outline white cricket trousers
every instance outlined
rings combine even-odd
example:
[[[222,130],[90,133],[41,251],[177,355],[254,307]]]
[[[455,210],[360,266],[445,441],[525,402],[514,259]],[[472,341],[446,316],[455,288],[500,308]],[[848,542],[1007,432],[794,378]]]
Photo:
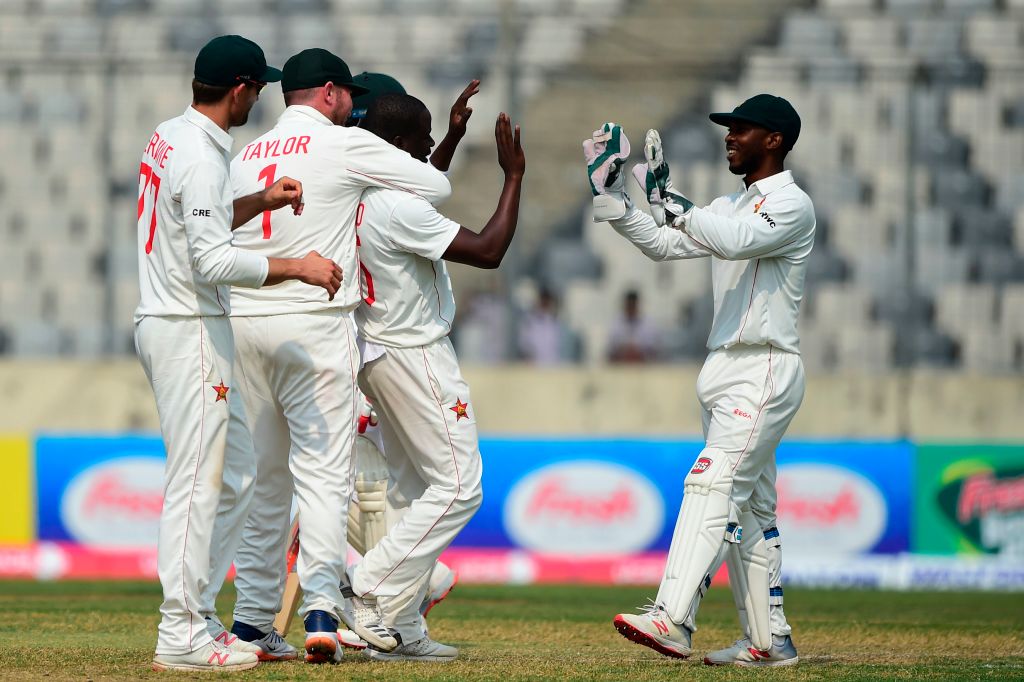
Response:
[[[226,317],[144,317],[135,327],[136,350],[154,393],[167,456],[164,483],[164,498],[158,537],[158,572],[164,593],[156,654],[181,654],[196,650],[210,641],[204,616],[213,614],[213,604],[234,555],[252,496],[255,468],[252,440],[245,422],[244,409],[232,375],[234,348],[230,323]]]
[[[781,548],[775,526],[776,493],[775,484],[776,473],[775,450],[800,406],[805,392],[805,378],[801,356],[768,345],[760,346],[741,345],[712,351],[708,356],[697,380],[697,395],[701,405],[705,446],[701,456],[718,451],[714,456],[724,456],[732,476],[731,500],[737,509],[750,511],[757,519],[757,528],[743,527],[743,534],[764,533],[768,547],[771,598],[771,627],[774,634],[789,634],[790,630],[782,610],[781,585]],[[695,541],[676,533],[669,554],[682,556],[687,550],[677,544]],[[703,590],[695,598],[685,623],[691,630]],[[659,599],[670,591],[669,570],[659,591]],[[745,626],[746,614],[741,611],[741,620]],[[707,568],[712,575],[718,565]]]
[[[339,310],[283,315],[231,317],[237,348],[235,368],[255,444],[257,471],[254,499],[235,561],[237,599],[233,617],[266,632],[271,628],[275,614],[280,610],[284,584],[292,498],[296,498],[301,534],[297,571],[304,596],[300,614],[322,609],[338,619],[343,602],[340,586],[347,558],[346,523],[351,486],[350,477],[358,411],[356,385],[359,357],[350,315]]]
[[[412,348],[388,348],[383,356],[366,364],[359,374],[359,386],[381,415],[381,425],[389,471],[393,478],[388,491],[389,507],[405,510],[400,519],[353,570],[352,587],[357,594],[383,598],[388,611],[401,612],[420,601],[427,576],[442,553],[476,512],[482,500],[482,467],[474,409],[468,386],[461,374],[453,346],[446,336],[433,344]]]

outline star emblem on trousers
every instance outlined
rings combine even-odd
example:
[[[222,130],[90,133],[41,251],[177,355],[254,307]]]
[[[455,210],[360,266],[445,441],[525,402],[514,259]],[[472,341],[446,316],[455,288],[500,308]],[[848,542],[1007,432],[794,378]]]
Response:
[[[221,381],[220,385],[210,387],[216,392],[217,396],[215,402],[223,401],[227,401],[227,395],[230,388],[224,385],[223,381]]]
[[[449,408],[451,410],[456,413],[457,417],[457,422],[463,418],[467,418],[469,417],[467,409],[468,407],[468,403],[463,403],[460,398],[457,398],[457,401],[455,405]]]

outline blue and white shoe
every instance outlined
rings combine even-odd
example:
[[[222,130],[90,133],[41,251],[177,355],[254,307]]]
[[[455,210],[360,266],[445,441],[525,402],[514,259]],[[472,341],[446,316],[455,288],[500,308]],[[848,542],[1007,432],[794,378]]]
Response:
[[[235,620],[232,626],[231,633],[240,639],[259,647],[261,651],[257,653],[259,660],[266,662],[292,660],[297,659],[297,651],[295,647],[287,643],[273,628],[267,634],[257,628],[246,623]]]
[[[342,659],[342,648],[339,643],[337,634],[338,622],[325,611],[315,610],[307,613],[304,618],[304,624],[306,633],[305,646],[305,662],[314,664],[327,663],[339,663]]]

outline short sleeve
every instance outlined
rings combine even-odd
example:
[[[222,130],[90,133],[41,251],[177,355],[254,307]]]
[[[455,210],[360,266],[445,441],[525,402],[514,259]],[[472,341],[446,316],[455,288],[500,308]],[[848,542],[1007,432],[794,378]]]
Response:
[[[400,201],[393,207],[389,227],[391,241],[399,248],[431,260],[440,260],[458,233],[460,225],[442,215],[425,199],[415,196],[411,196]]]

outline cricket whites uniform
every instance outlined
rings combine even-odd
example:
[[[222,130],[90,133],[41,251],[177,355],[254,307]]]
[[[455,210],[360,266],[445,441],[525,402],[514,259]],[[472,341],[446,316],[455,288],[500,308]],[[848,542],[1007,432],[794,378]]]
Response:
[[[362,129],[337,126],[311,106],[291,105],[284,111],[274,128],[242,149],[232,162],[231,173],[236,197],[262,190],[284,175],[302,181],[305,207],[300,217],[286,211],[256,217],[235,231],[235,244],[253,252],[276,257],[303,257],[312,249],[339,264],[344,275],[341,288],[332,302],[322,290],[291,282],[258,290],[232,290],[231,319],[237,345],[236,372],[254,438],[258,471],[255,495],[236,560],[238,598],[234,618],[268,632],[282,603],[291,500],[295,493],[302,531],[297,570],[305,598],[301,613],[324,611],[339,619],[343,602],[340,589],[347,553],[345,518],[350,496],[350,472],[358,411],[356,377],[360,361],[350,314],[361,300],[355,229],[361,212],[360,196],[366,187],[395,187],[395,195],[439,202],[450,194],[450,184],[443,174]]]
[[[391,190],[371,189],[364,194],[361,218],[357,223],[364,282],[364,303],[354,313],[360,333],[368,343],[383,347],[383,355],[367,363],[359,374],[359,386],[381,415],[380,422],[391,481],[388,490],[388,508],[402,515],[384,538],[366,553],[353,572],[352,587],[357,594],[377,597],[386,625],[395,628],[408,644],[424,635],[418,609],[436,560],[474,514],[482,499],[481,482],[482,468],[475,417],[469,391],[448,336],[456,307],[443,255],[459,231],[459,225],[438,213],[426,200]]]
[[[705,446],[685,480],[685,494],[657,601],[674,621],[694,631],[697,606],[725,552],[744,624],[755,644],[791,633],[782,609],[780,541],[776,525],[775,450],[802,401],[805,385],[796,324],[815,230],[814,208],[808,196],[796,185],[790,171],[783,171],[687,213],[680,228],[658,227],[650,216],[634,208],[611,225],[654,261],[711,257],[715,317],[708,342],[709,353],[696,384],[702,409]],[[750,586],[755,595],[770,593],[771,610],[764,603],[750,603]]]
[[[203,610],[221,584],[239,540],[243,520],[250,501],[255,468],[252,445],[232,373],[234,346],[229,315],[229,285],[259,288],[270,270],[267,258],[231,246],[232,197],[228,160],[233,138],[204,115],[189,106],[183,115],[160,124],[145,149],[140,167],[138,213],[139,266],[141,299],[135,314],[135,338],[138,355],[154,392],[167,456],[158,546],[158,570],[164,593],[156,654],[186,654],[210,643]]]

